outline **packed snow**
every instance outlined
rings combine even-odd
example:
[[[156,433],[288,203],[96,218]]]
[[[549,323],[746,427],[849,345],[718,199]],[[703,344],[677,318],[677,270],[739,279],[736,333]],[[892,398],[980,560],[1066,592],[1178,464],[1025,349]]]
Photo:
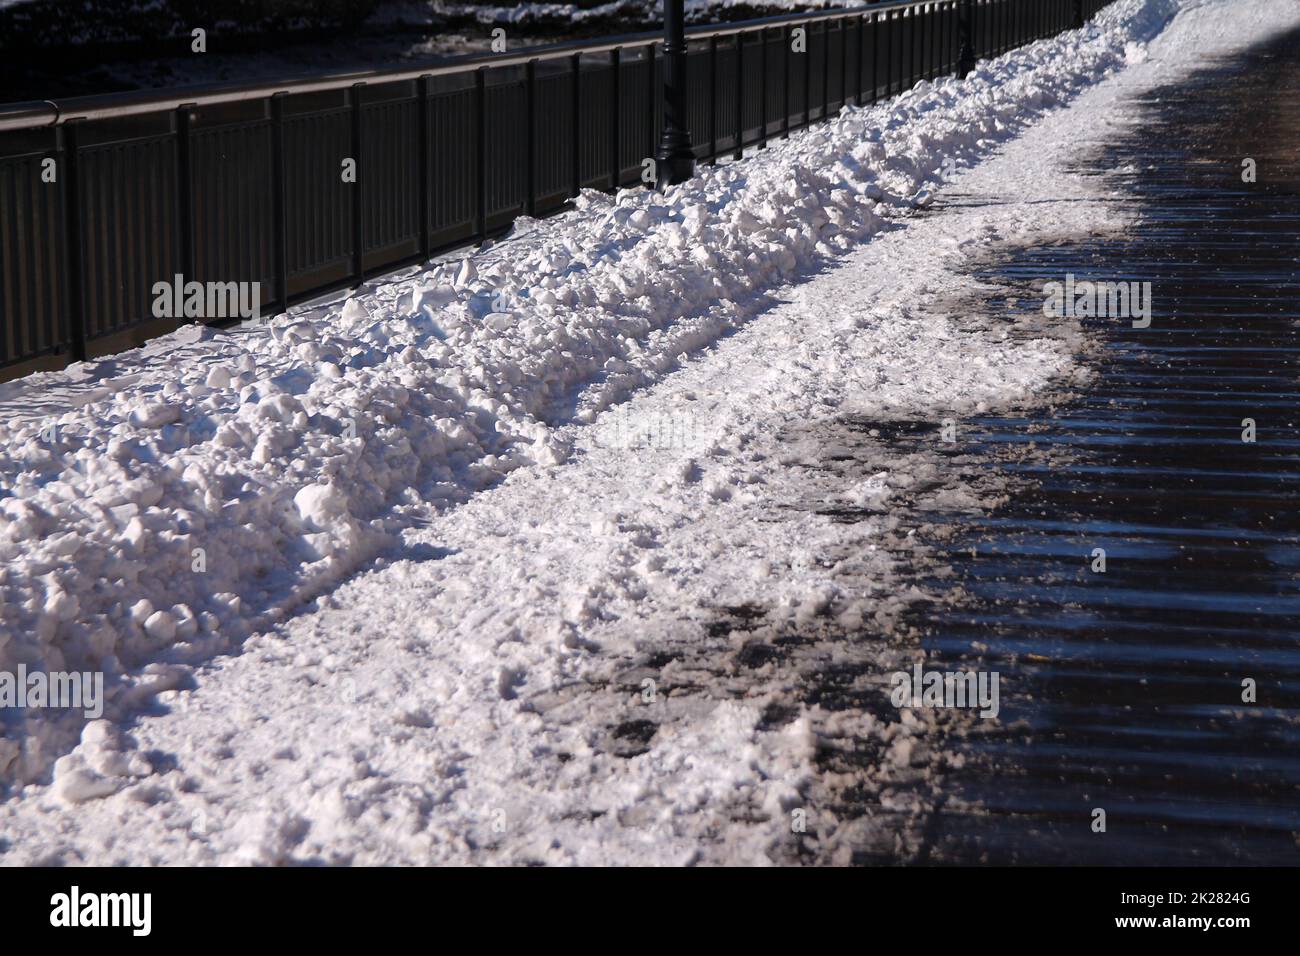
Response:
[[[994,244],[1123,227],[1101,184],[1064,172],[1075,142],[1126,89],[1300,21],[1300,5],[1223,0],[1193,3],[1147,48],[1180,4],[1174,0],[1119,0],[1088,27],[984,63],[967,80],[926,83],[886,104],[858,110],[659,195],[638,190],[583,196],[572,215],[519,225],[508,241],[238,333],[187,328],[140,351],[2,385],[0,669],[106,670],[110,682],[104,719],[48,710],[6,715],[0,769],[13,788],[0,829],[23,837],[0,850],[3,862],[428,861],[668,862],[768,860],[785,812],[807,791],[821,715],[807,712],[769,731],[761,719],[781,680],[732,691],[716,666],[673,678],[696,692],[652,694],[654,747],[629,757],[608,736],[636,739],[646,670],[637,662],[697,636],[711,609],[761,604],[776,621],[885,619],[909,598],[878,538],[906,533],[888,518],[889,496],[927,487],[926,462],[894,463],[839,495],[882,512],[880,522],[843,526],[796,507],[818,484],[799,464],[816,455],[785,436],[840,416],[951,415],[1025,399],[1074,373],[1074,328],[1010,329],[972,314],[971,260]],[[915,721],[876,728],[897,764]],[[932,209],[933,199],[958,190],[1002,201]]]

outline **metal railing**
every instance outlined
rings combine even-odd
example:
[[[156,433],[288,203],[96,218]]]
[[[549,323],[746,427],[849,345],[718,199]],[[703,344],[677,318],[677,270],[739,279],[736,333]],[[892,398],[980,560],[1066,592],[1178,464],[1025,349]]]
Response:
[[[267,291],[264,313],[497,234],[520,216],[556,212],[583,188],[611,189],[640,183],[659,134],[662,65],[657,34],[637,35],[452,59],[424,67],[316,76],[285,83],[234,84],[97,96],[0,108],[0,375],[6,377],[128,347],[193,319],[154,317],[152,288],[158,281],[257,282]],[[836,114],[848,104],[866,104],[1079,23],[1107,0],[899,0],[860,8],[695,28],[687,31],[688,122],[697,161],[716,161]],[[355,181],[343,181],[341,162],[355,162]]]

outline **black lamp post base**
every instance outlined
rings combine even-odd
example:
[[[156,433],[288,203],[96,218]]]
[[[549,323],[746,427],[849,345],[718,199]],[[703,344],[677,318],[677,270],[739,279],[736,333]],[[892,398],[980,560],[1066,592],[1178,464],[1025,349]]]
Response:
[[[678,130],[664,132],[655,156],[656,188],[661,189],[684,182],[693,177],[695,170],[695,159],[691,144],[689,132]]]
[[[960,52],[957,70],[958,77],[963,79],[975,70],[976,64],[976,59],[972,49],[968,46],[964,46]]]

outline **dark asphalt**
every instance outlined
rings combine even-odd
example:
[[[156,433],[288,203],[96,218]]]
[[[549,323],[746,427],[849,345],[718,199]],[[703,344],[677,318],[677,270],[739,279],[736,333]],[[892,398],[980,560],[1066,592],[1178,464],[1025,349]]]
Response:
[[[1189,81],[1158,90],[1142,104],[1143,124],[1083,164],[1084,171],[1119,170],[1144,219],[1126,238],[1019,251],[985,276],[1019,290],[1019,303],[989,302],[989,309],[1041,308],[1043,282],[1065,278],[1151,281],[1155,315],[1147,330],[1113,317],[1083,320],[1101,346],[1084,359],[1097,376],[1085,393],[1047,411],[964,421],[950,460],[966,479],[1002,479],[1013,491],[1007,504],[982,516],[951,513],[931,539],[937,564],[957,573],[925,582],[942,597],[910,614],[935,669],[993,669],[1001,674],[1002,710],[999,728],[974,735],[945,775],[944,793],[905,856],[864,848],[858,861],[1134,864],[1300,864],[1300,383],[1300,36],[1291,35],[1233,59],[1211,64]],[[1244,158],[1257,161],[1257,183],[1241,181]],[[1106,549],[1106,573],[1091,570],[1094,548]],[[916,433],[895,442],[902,451],[932,438]],[[1257,683],[1256,703],[1242,702],[1243,679]],[[1095,808],[1106,810],[1106,832],[1092,830]],[[1243,419],[1255,420],[1256,441],[1243,442]]]

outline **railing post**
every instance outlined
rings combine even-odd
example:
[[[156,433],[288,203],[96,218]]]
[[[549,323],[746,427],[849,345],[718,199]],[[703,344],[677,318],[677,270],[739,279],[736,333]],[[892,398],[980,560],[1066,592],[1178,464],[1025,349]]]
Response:
[[[905,26],[902,30],[902,49],[898,52],[899,70],[901,77],[898,81],[898,92],[911,89],[911,77],[917,56],[917,46],[913,38],[914,18],[910,9],[902,9],[897,12]]]
[[[282,91],[272,95],[270,99],[272,150],[272,178],[273,258],[277,293],[280,298],[281,311],[287,311],[289,306],[288,277],[287,216],[283,106],[286,93]]]
[[[429,107],[431,76],[426,74],[417,81],[417,107],[419,112],[417,125],[419,140],[417,155],[420,167],[419,184],[419,196],[420,250],[422,260],[428,261],[431,254],[431,227],[429,211],[431,189]]]
[[[907,89],[911,89],[923,75],[922,63],[923,55],[923,24],[920,7],[913,7],[909,9],[910,17],[910,33],[908,79]]]
[[[487,223],[488,211],[487,143],[486,126],[487,119],[486,96],[486,68],[480,67],[475,72],[475,131],[477,178],[477,204],[476,215],[479,240],[486,240],[488,229]]]
[[[656,136],[658,131],[656,119],[657,102],[655,93],[656,89],[655,64],[655,43],[646,45],[647,69],[646,94],[647,99],[648,125],[647,156],[652,156],[655,148]]]
[[[744,129],[743,112],[744,102],[743,43],[744,37],[743,33],[737,33],[735,37],[736,43],[736,69],[735,73],[736,83],[735,136],[733,155],[733,160],[737,161],[743,159],[743,135]]]
[[[716,34],[710,38],[709,51],[710,85],[710,110],[709,119],[710,157],[712,163],[716,164],[719,156],[717,119],[718,105],[718,40]]]
[[[958,15],[958,27],[959,49],[957,72],[958,78],[964,78],[975,69],[975,60],[973,34],[973,0],[959,0]]]
[[[947,59],[947,0],[938,0],[933,6],[935,49],[935,55],[933,73],[935,79],[944,76]]]
[[[572,195],[576,196],[581,192],[582,178],[581,139],[582,135],[581,116],[581,53],[574,53],[571,58],[572,74],[573,78],[571,96],[572,120]]]
[[[791,72],[790,68],[791,48],[793,40],[793,27],[786,27],[783,36],[783,82],[782,139],[788,139],[790,130],[790,88]]]
[[[879,82],[882,58],[881,56],[883,31],[881,27],[882,19],[879,14],[872,14],[872,57],[871,80],[871,91],[870,102],[874,104],[879,100]]]
[[[866,15],[858,16],[857,27],[857,79],[855,97],[855,105],[861,106],[863,101],[863,92],[865,83],[864,74],[865,63],[864,59],[865,49],[865,29]]]
[[[621,183],[621,118],[620,88],[621,52],[618,47],[610,51],[611,72],[611,111],[610,115],[611,129],[611,189],[617,191]]]
[[[177,108],[176,123],[177,147],[177,168],[179,228],[181,270],[187,282],[195,278],[195,247],[191,165],[191,129],[193,104],[185,104]]]
[[[684,30],[683,0],[664,0],[665,31],[664,48],[664,118],[660,142],[656,155],[657,185],[660,189],[686,181],[694,174],[694,155],[689,131],[686,124],[687,49]]]
[[[953,54],[953,20],[952,13],[954,8],[949,4],[949,0],[944,0],[939,6],[940,19],[939,24],[940,37],[939,42],[940,53],[939,58],[939,65],[936,69],[936,75],[943,76]]]
[[[361,284],[364,278],[364,227],[362,185],[366,172],[363,161],[362,94],[365,83],[355,83],[351,88],[351,149],[356,166],[355,180],[352,184],[353,252],[352,272],[356,284]]]
[[[849,59],[848,55],[849,43],[848,35],[849,31],[848,21],[842,18],[839,22],[839,30],[841,41],[841,66],[840,75],[841,83],[840,112],[844,111],[849,105],[849,91],[850,87],[849,76]]]
[[[802,26],[804,30],[804,51],[802,55],[804,66],[804,85],[803,126],[811,125],[811,21],[806,21]]]
[[[73,361],[84,361],[87,357],[84,294],[84,276],[79,174],[78,165],[80,120],[74,119],[65,124],[62,129],[64,204],[65,275],[68,322],[67,331],[70,351]]]
[[[768,44],[767,29],[763,28],[759,32],[761,48],[760,66],[761,78],[761,115],[759,135],[759,144],[761,148],[766,148],[768,144],[768,118],[769,108],[768,85]]]
[[[525,67],[526,159],[526,191],[525,210],[527,215],[534,216],[536,209],[536,59],[530,59]]]
[[[892,74],[896,68],[901,71],[899,64],[895,63],[893,54],[895,35],[901,33],[901,27],[897,26],[899,21],[898,10],[884,11],[883,17],[887,28],[885,36],[885,52],[884,61],[885,65],[884,86],[885,97],[891,96],[894,91]]]
[[[825,121],[829,116],[829,104],[830,100],[829,85],[830,35],[830,20],[824,20],[822,34],[822,77],[823,95],[821,119]]]
[[[918,8],[919,18],[921,22],[920,29],[920,62],[918,66],[918,77],[924,79],[931,78],[930,67],[930,52],[932,44],[931,23],[929,13],[931,6],[927,3]]]

